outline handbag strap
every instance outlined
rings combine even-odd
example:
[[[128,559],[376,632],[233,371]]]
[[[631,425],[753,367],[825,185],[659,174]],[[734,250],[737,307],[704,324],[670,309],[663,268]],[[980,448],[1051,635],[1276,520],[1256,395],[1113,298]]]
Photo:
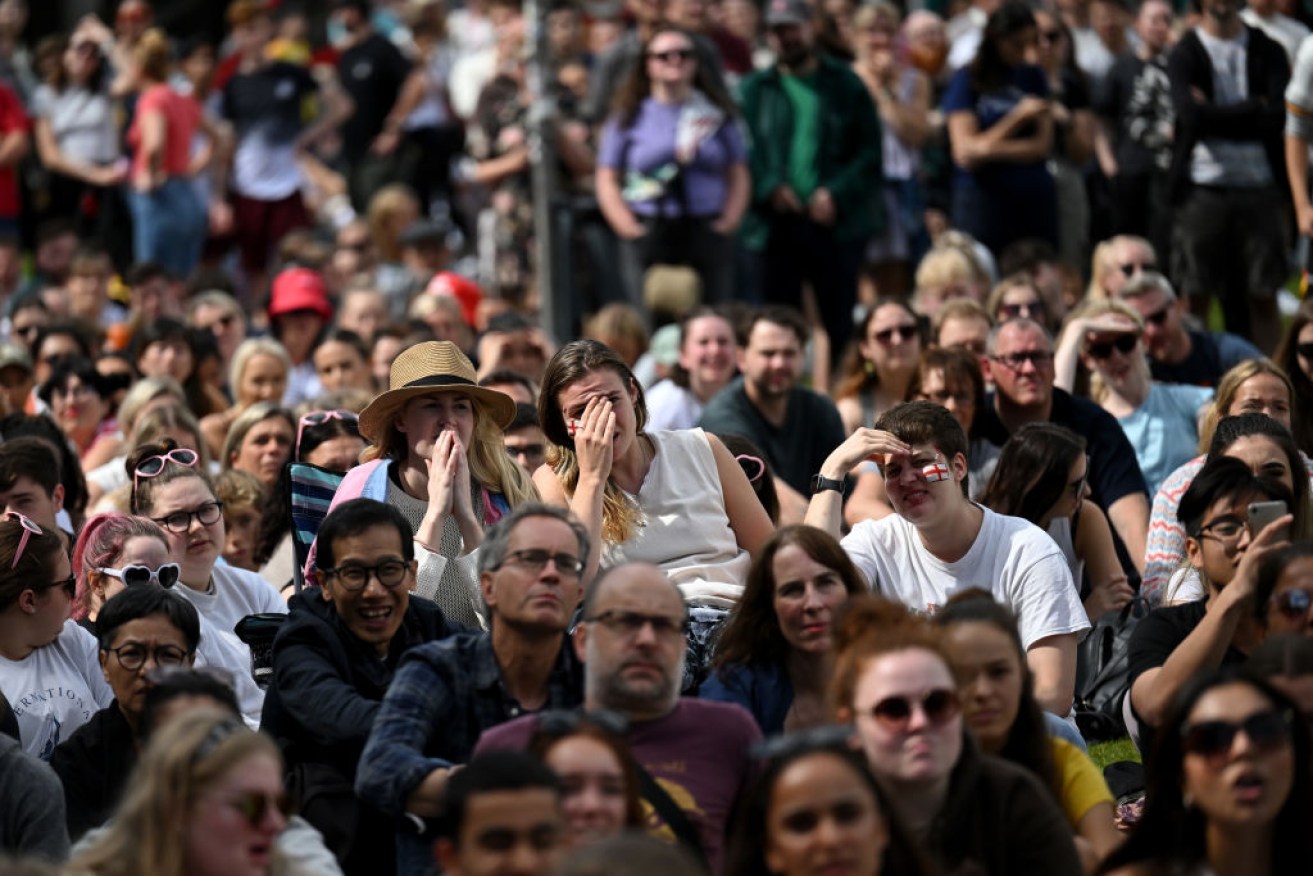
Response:
[[[696,857],[705,869],[710,866],[698,832],[685,813],[645,768],[640,764],[635,763],[641,796],[651,804],[656,812],[670,827],[681,844]]]

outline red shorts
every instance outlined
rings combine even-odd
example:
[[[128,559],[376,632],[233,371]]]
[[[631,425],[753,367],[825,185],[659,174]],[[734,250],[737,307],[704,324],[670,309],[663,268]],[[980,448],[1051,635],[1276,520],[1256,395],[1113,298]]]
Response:
[[[233,234],[240,251],[242,267],[248,276],[265,273],[275,249],[289,231],[311,226],[310,218],[299,193],[295,192],[288,197],[277,201],[265,201],[247,198],[236,194],[232,196],[233,216]]]

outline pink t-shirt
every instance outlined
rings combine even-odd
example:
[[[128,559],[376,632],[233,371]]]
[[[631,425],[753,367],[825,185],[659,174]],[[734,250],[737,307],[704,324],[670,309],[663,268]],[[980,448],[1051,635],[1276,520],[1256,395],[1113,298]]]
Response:
[[[179,94],[166,84],[157,84],[146,89],[138,99],[134,116],[128,135],[128,143],[134,152],[132,169],[134,176],[142,171],[145,166],[145,155],[141,147],[140,121],[149,113],[160,112],[165,120],[165,137],[162,164],[162,169],[169,177],[186,175],[194,134],[199,124],[201,108],[193,98]]]

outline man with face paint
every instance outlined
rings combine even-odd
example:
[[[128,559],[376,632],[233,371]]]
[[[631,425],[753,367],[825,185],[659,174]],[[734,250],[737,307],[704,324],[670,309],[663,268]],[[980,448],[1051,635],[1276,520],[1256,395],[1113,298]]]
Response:
[[[834,451],[822,467],[819,477],[842,483],[843,475],[867,457],[879,463],[895,515],[859,522],[841,544],[875,591],[926,614],[934,614],[952,595],[972,587],[983,588],[1015,613],[1037,696],[1044,709],[1063,717],[1071,710],[1075,680],[1077,635],[1090,626],[1061,550],[1046,533],[1024,519],[1000,515],[969,500],[967,492],[967,439],[957,419],[939,404],[918,401],[901,404],[882,415],[874,429],[861,428]],[[824,489],[813,496],[805,522],[838,537],[842,512],[839,492]]]

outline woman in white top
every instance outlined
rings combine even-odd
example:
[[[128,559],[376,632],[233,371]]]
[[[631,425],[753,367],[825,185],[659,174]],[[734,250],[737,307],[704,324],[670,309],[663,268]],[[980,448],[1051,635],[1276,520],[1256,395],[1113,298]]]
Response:
[[[178,592],[194,604],[202,618],[212,623],[223,635],[237,641],[233,628],[247,615],[270,612],[286,613],[287,607],[275,587],[256,574],[217,562],[226,540],[221,504],[216,498],[209,477],[198,467],[199,453],[179,446],[167,437],[159,442],[139,446],[129,455],[126,465],[134,478],[130,506],[132,513],[152,519],[166,531],[171,559],[181,567]]]
[[[704,405],[731,381],[736,371],[737,342],[732,324],[724,314],[713,308],[698,308],[681,319],[678,361],[669,378],[656,384],[647,392],[647,403],[650,416],[649,424],[654,429],[686,429],[695,427],[700,421]]]
[[[770,536],[774,528],[743,471],[719,439],[700,430],[646,431],[647,411],[641,386],[615,351],[595,341],[579,340],[562,347],[547,365],[539,401],[539,422],[552,445],[547,462],[533,477],[545,502],[570,507],[594,537],[586,574],[627,561],[648,561],[662,568],[690,602],[728,610],[740,595],[751,556]]]
[[[62,536],[13,511],[0,518],[0,691],[15,710],[24,750],[47,761],[56,745],[66,739],[100,709],[108,706],[114,697],[100,670],[97,641],[69,617],[77,588]]]

